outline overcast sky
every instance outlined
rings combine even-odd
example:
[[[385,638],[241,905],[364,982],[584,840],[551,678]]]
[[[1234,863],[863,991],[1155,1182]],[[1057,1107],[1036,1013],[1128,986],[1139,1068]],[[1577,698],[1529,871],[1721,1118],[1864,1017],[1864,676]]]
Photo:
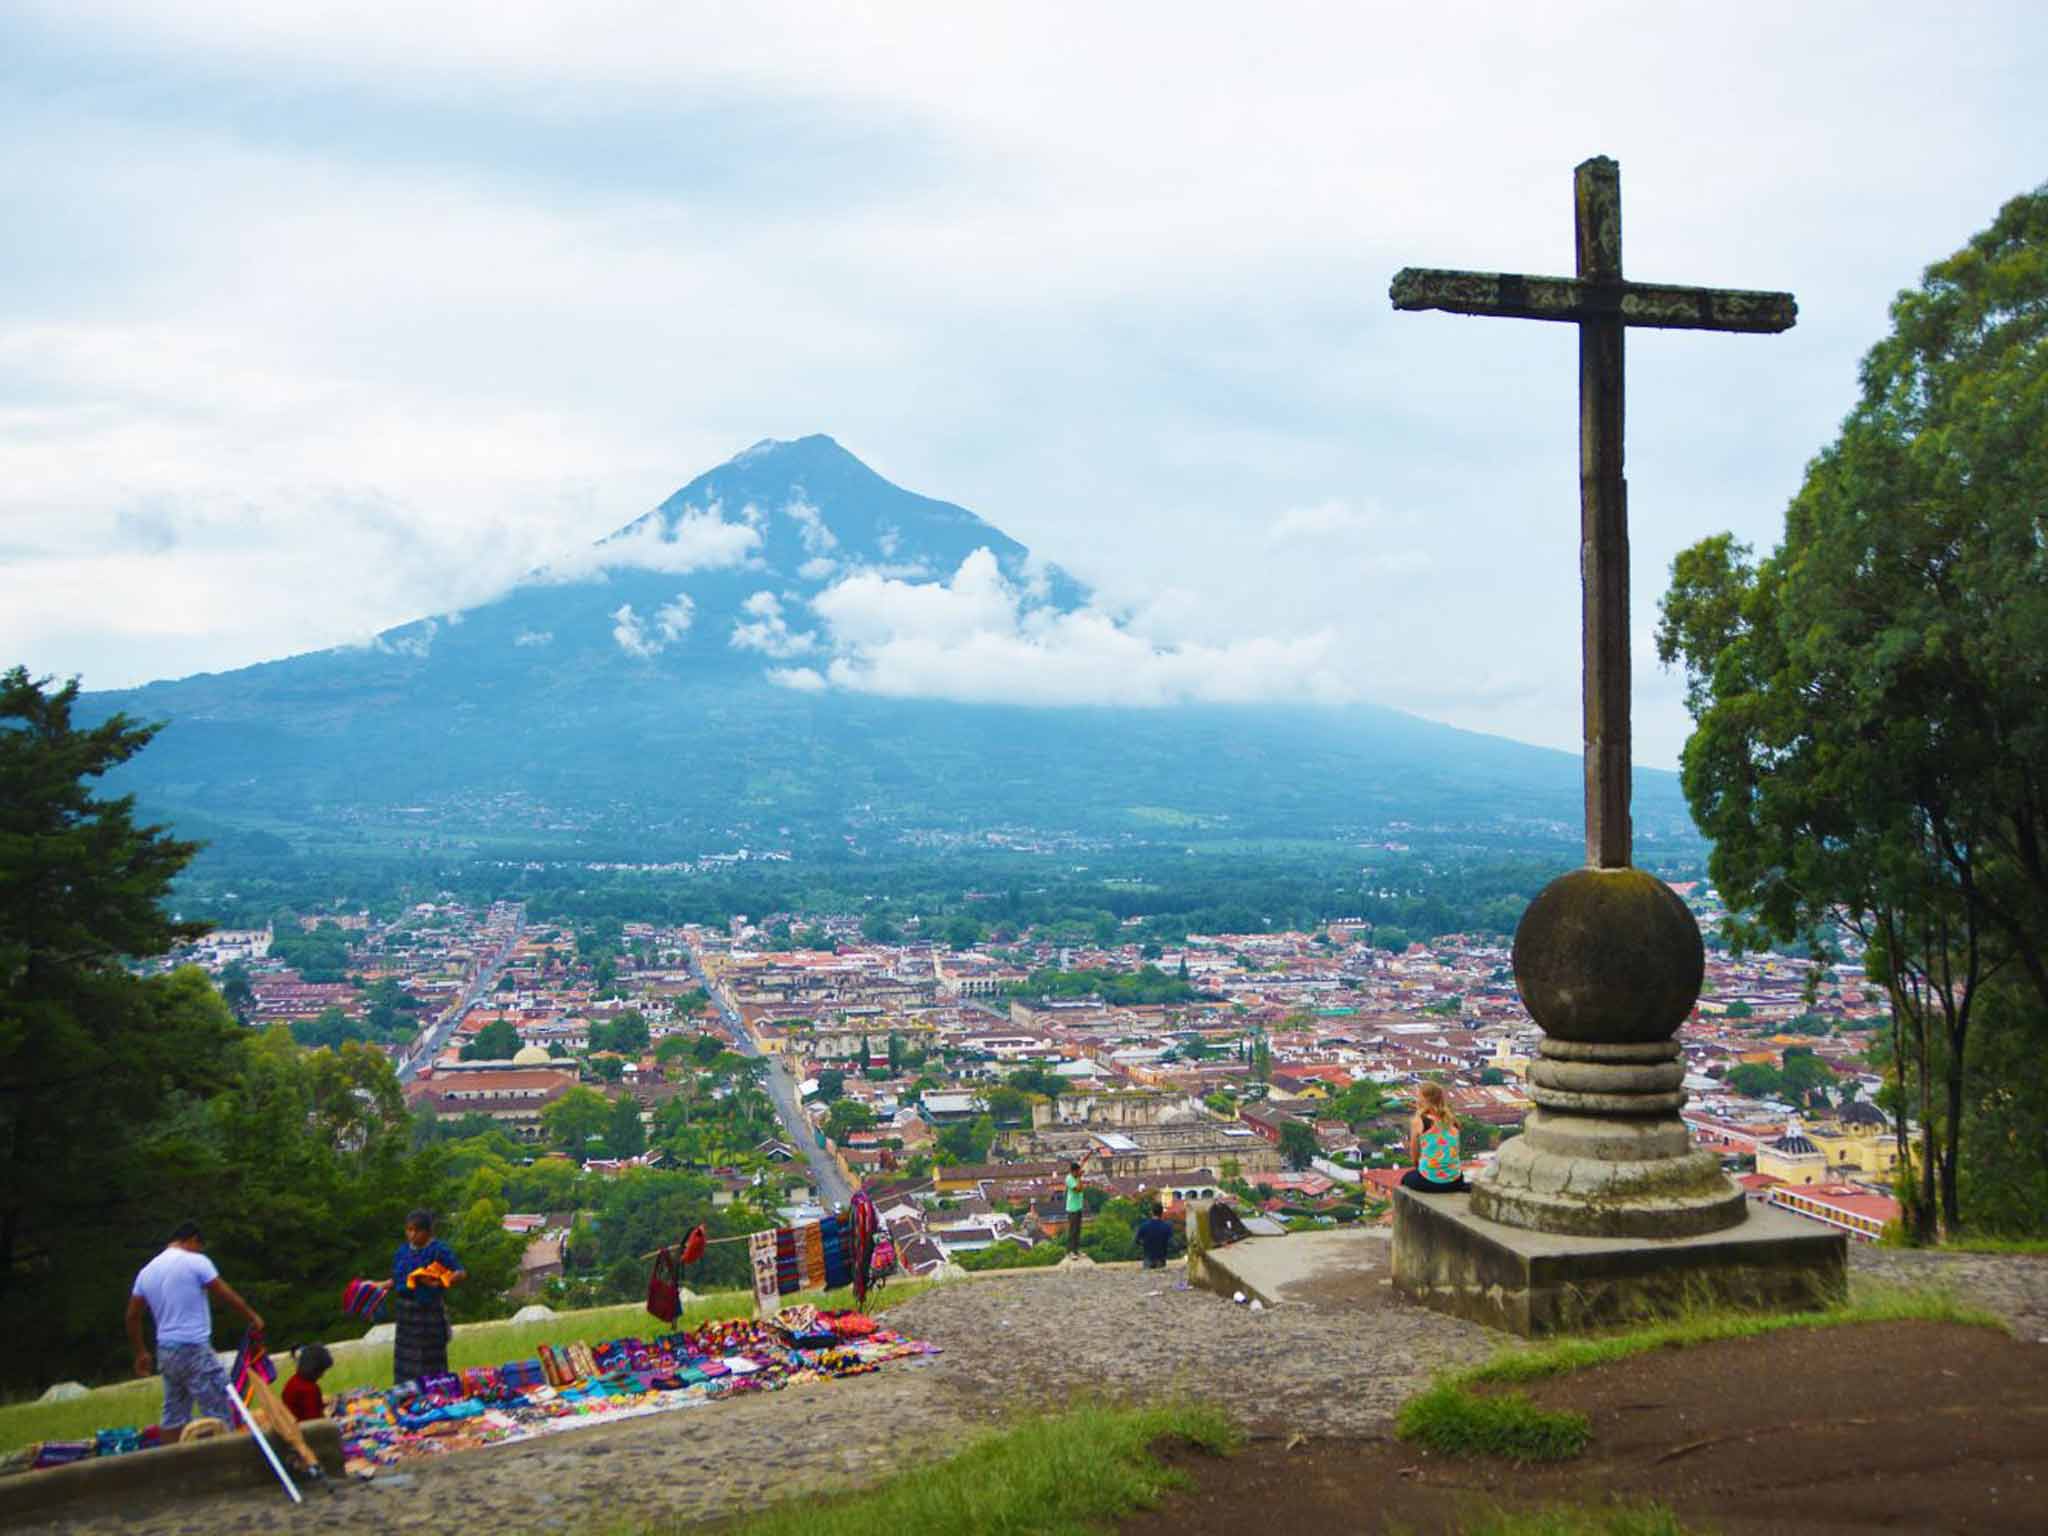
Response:
[[[1572,748],[1579,739],[1575,340],[1571,327],[1392,313],[1386,283],[1402,264],[1569,272],[1571,167],[1595,152],[1622,162],[1628,272],[1644,279],[1795,291],[1801,322],[1783,337],[1632,333],[1629,420],[1638,760],[1670,766],[1687,728],[1674,679],[1657,669],[1649,638],[1674,551],[1721,528],[1770,546],[1808,458],[1832,437],[1893,294],[2048,173],[2048,6],[2011,4],[1427,5],[798,5],[15,0],[0,13],[0,659],[110,687],[322,647],[476,601],[624,523],[754,440],[826,431],[900,485],[962,503],[1096,587],[1103,607],[1172,674],[1205,655],[1285,672],[1312,654],[1319,698],[1350,692],[1469,727]]]

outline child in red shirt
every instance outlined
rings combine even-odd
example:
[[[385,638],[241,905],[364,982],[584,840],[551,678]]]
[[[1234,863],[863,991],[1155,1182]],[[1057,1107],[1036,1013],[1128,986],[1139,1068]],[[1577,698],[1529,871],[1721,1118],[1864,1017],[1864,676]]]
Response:
[[[296,1372],[285,1384],[282,1391],[282,1402],[300,1422],[325,1417],[324,1400],[317,1382],[333,1364],[331,1353],[321,1344],[309,1344],[296,1352]]]

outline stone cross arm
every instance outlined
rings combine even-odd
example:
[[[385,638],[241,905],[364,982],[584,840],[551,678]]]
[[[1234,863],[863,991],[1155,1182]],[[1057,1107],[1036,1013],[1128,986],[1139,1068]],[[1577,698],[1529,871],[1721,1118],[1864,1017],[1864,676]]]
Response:
[[[1629,326],[1777,334],[1796,323],[1797,303],[1791,293],[1739,290],[1407,267],[1396,274],[1389,289],[1394,309],[1406,311],[1436,310],[1459,314],[1574,322],[1616,317]]]

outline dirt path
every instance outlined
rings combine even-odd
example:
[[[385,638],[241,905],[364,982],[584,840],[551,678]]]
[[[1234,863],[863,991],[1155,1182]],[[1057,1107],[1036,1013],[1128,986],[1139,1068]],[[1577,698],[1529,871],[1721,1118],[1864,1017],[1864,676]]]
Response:
[[[1198,1489],[1122,1526],[1122,1536],[1235,1536],[1262,1526],[1300,1536],[1367,1530],[1449,1531],[1487,1507],[1660,1500],[1688,1524],[1737,1536],[1780,1532],[1808,1536],[1881,1530],[2038,1533],[2048,1526],[2048,1352],[1981,1329],[1931,1324],[1888,1324],[1781,1334],[1652,1355],[1535,1385],[1528,1394],[1542,1406],[1583,1412],[1592,1422],[1593,1443],[1585,1457],[1563,1466],[1519,1468],[1503,1463],[1426,1455],[1387,1437],[1301,1443],[1264,1439],[1229,1461],[1181,1457]]]

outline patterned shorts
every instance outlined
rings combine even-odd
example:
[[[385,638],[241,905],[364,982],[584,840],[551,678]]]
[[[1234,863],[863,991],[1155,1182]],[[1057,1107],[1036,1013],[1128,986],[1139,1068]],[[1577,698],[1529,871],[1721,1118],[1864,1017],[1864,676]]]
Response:
[[[232,1429],[240,1423],[228,1400],[229,1385],[225,1371],[209,1344],[179,1344],[162,1347],[158,1352],[158,1362],[163,1381],[164,1403],[161,1424],[165,1430],[180,1428],[192,1418],[195,1401],[201,1415],[217,1418]]]

